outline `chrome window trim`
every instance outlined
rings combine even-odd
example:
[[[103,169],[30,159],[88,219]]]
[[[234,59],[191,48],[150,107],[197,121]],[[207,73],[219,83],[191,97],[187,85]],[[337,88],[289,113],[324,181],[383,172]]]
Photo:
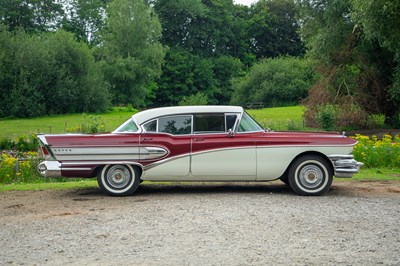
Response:
[[[146,121],[141,125],[142,133],[143,133],[164,134],[172,136],[187,136],[192,135],[193,129],[193,114],[180,114],[176,115],[167,115],[154,118]],[[162,118],[167,118],[169,117],[190,117],[191,121],[190,129],[190,133],[186,134],[173,134],[166,132],[159,132],[159,119]],[[144,128],[144,125],[153,121],[156,120],[157,122],[156,128],[156,132],[150,131],[151,132],[147,132]]]

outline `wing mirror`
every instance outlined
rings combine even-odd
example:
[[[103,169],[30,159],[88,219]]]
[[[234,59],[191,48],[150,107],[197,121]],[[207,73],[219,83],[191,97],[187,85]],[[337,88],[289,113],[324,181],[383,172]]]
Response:
[[[228,135],[231,137],[235,136],[234,135],[234,131],[230,128],[229,130],[228,128]]]

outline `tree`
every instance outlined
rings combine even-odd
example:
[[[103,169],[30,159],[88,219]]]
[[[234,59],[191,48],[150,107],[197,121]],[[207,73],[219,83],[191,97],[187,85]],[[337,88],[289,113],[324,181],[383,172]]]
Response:
[[[324,109],[320,106],[330,104],[338,106],[339,113],[337,122],[339,127],[353,126],[362,127],[368,126],[368,114],[384,113],[388,124],[393,124],[393,120],[399,107],[400,100],[395,97],[396,76],[398,63],[397,58],[398,50],[392,48],[396,46],[396,34],[392,39],[382,29],[386,27],[390,28],[395,27],[394,34],[400,25],[390,14],[399,12],[393,9],[397,5],[389,5],[395,1],[378,1],[319,0],[315,1],[299,1],[301,9],[301,18],[303,22],[302,35],[308,49],[308,54],[319,62],[319,69],[323,77],[311,90],[307,102],[308,108],[306,112],[306,117],[310,124],[314,123],[319,111]],[[392,9],[385,15],[379,15],[384,9],[384,2]],[[379,13],[375,17],[374,12]]]
[[[0,3],[0,22],[8,26],[8,30],[13,31],[17,30],[18,28],[22,28],[28,32],[41,32],[56,29],[58,24],[58,17],[63,14],[62,6],[61,3],[50,0],[2,0]]]
[[[103,111],[109,107],[109,95],[99,68],[94,59],[87,45],[76,41],[73,34],[60,30],[53,33],[44,33],[37,35],[26,34],[22,29],[10,34],[4,26],[0,26],[0,92],[2,96],[0,100],[0,117],[31,117],[43,115],[79,112],[86,112]]]
[[[100,33],[105,27],[105,9],[110,0],[93,0],[89,1],[85,0],[68,0],[69,4],[64,6],[65,14],[61,22],[61,26],[64,30],[69,31],[74,33],[78,40],[82,40],[87,42],[92,45],[97,45],[101,42]]]
[[[185,96],[196,95],[200,92],[207,97],[208,104],[228,104],[232,93],[231,86],[231,79],[242,71],[242,64],[239,60],[229,56],[223,56],[215,58],[205,58],[191,53],[184,49],[170,49],[167,53],[162,69],[162,75],[157,81],[159,87],[156,93],[156,97],[154,104],[160,106],[177,105]]]
[[[387,74],[392,76],[392,83],[387,92],[388,95],[392,101],[393,111],[389,111],[389,119],[392,124],[396,124],[400,127],[400,99],[400,60],[399,56],[400,52],[400,21],[399,17],[400,11],[400,2],[392,0],[377,0],[373,1],[369,0],[365,1],[355,0],[353,3],[353,15],[357,20],[365,37],[371,42],[378,41],[381,47],[388,50],[387,56],[389,69]]]
[[[145,4],[143,0],[116,0],[111,2],[106,11],[107,15],[106,24],[107,28],[104,34],[104,45],[101,57],[104,62],[104,72],[107,79],[111,86],[111,90],[113,94],[113,102],[117,104],[131,104],[135,106],[145,106],[147,103],[147,97],[153,93],[149,89],[153,87],[153,82],[161,73],[161,64],[165,55],[165,50],[159,42],[161,35],[161,26],[157,16],[150,7]]]
[[[255,54],[257,58],[268,57],[276,57],[282,55],[298,56],[304,54],[304,48],[298,32],[300,28],[299,23],[296,18],[297,12],[296,6],[292,0],[261,0],[251,6],[250,10],[248,36],[251,42],[251,51]]]

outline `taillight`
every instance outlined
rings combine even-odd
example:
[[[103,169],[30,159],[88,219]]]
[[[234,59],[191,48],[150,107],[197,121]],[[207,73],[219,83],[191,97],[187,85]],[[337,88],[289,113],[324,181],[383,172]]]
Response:
[[[47,147],[42,147],[41,146],[44,157],[50,156],[50,154],[46,148]]]

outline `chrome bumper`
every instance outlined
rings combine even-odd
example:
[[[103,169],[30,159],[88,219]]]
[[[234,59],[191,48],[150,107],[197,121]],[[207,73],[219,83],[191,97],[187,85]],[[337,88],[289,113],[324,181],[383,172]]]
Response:
[[[353,176],[354,174],[358,173],[360,169],[363,165],[364,164],[355,160],[353,155],[331,155],[329,157],[332,162],[334,169],[334,174],[336,177],[343,178],[349,178]]]
[[[44,177],[61,177],[61,163],[60,163],[57,161],[44,161],[39,164],[37,168],[38,172]]]

